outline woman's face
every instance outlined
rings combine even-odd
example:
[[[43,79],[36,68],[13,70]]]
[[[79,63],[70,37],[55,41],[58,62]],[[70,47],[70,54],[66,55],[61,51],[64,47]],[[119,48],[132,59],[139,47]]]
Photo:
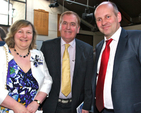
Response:
[[[29,49],[29,47],[32,41],[33,36],[33,32],[32,27],[33,26],[29,25],[28,26],[20,28],[15,34],[14,37],[15,43],[15,47],[21,49],[26,50],[24,49]]]

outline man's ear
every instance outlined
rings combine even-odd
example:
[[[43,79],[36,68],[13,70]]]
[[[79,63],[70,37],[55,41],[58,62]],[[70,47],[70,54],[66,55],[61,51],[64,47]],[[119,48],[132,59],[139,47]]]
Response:
[[[122,19],[121,13],[119,11],[117,15],[118,21],[120,23]]]
[[[80,27],[80,25],[77,30],[77,33],[79,33]]]
[[[61,24],[59,24],[59,31],[61,31]]]

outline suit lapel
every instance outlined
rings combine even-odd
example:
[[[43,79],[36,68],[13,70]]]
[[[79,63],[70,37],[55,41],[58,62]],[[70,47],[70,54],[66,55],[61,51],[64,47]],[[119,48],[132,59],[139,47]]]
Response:
[[[56,70],[53,70],[57,73],[55,74],[60,76],[55,76],[56,84],[60,84],[56,86],[57,88],[56,89],[60,91],[61,77],[61,38],[56,38],[58,39],[54,40],[54,45],[52,45],[53,49],[53,51],[54,51],[56,52],[52,52],[55,54],[51,57],[55,59],[53,61],[54,63],[54,67],[55,65],[54,69]]]
[[[79,69],[81,61],[81,57],[83,53],[83,49],[82,49],[81,45],[77,39],[75,39],[76,41],[76,48],[75,61],[74,71],[73,78],[73,85],[74,83],[76,78],[77,72],[80,68]]]
[[[98,63],[98,58],[99,60],[100,53],[102,49],[103,43],[104,45],[104,40],[102,40],[102,42],[97,46],[96,51],[96,65]],[[96,66],[96,67],[97,67],[98,66]]]
[[[121,60],[125,51],[125,47],[127,42],[128,37],[127,39],[127,34],[125,30],[123,29],[122,29],[118,44],[115,56],[114,64],[113,71],[113,80],[114,78],[115,77],[119,67],[120,63]]]

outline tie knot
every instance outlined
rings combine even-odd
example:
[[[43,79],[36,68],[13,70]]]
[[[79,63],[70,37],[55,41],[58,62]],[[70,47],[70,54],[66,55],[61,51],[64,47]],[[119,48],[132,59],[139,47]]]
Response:
[[[67,48],[71,45],[69,44],[65,44],[65,49],[69,49]]]
[[[106,41],[106,45],[109,46],[109,45],[112,41],[114,39],[110,39]]]

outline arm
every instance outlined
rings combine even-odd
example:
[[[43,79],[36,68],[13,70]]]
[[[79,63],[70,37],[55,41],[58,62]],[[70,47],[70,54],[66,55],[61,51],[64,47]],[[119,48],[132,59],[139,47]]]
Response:
[[[38,93],[34,99],[34,100],[38,100],[40,103],[40,104],[35,101],[32,101],[27,107],[27,108],[31,113],[35,113],[40,105],[44,100],[46,98],[47,94],[43,92],[38,92]]]
[[[85,92],[84,96],[84,100],[83,111],[82,109],[83,112],[81,113],[85,113],[86,111],[84,110],[90,110],[91,109],[92,95],[92,82],[91,84],[92,80],[92,76],[94,75],[94,65],[93,52],[93,48],[92,47],[88,49],[90,50],[87,49],[87,51],[90,51],[88,52],[87,61],[86,72],[85,79],[84,94]]]
[[[43,73],[45,77],[41,87],[40,90],[42,92],[48,93],[47,94],[48,97],[49,95],[49,93],[51,89],[52,83],[52,78],[49,73],[45,60],[42,52],[41,51],[41,55],[43,60]]]
[[[42,53],[43,52],[38,51],[38,53],[43,62],[43,64],[38,66],[39,67],[34,68],[36,67],[32,67],[32,73],[35,78],[35,74],[36,75],[36,79],[39,85],[38,93],[37,93],[33,101],[27,106],[27,109],[32,113],[36,112],[39,106],[49,94],[51,87],[52,83],[52,79],[48,71],[48,69],[45,62],[44,57]],[[40,103],[40,104],[35,101],[34,100],[38,100]]]
[[[23,105],[19,103],[11,97],[7,95],[3,102],[2,101],[1,106],[11,109],[15,112],[13,113],[30,113],[25,107],[24,105],[23,107]]]
[[[31,62],[31,67],[32,73],[34,77],[37,81],[39,86],[38,92],[41,92],[39,91],[47,93],[48,96],[51,89],[52,83],[52,78],[49,73],[48,69],[46,65],[46,63],[44,59],[44,57],[41,51],[37,50],[32,50],[31,53],[31,57],[33,57],[34,59],[35,55],[39,56],[39,58],[41,62],[41,64],[39,64],[36,68],[33,62]]]

